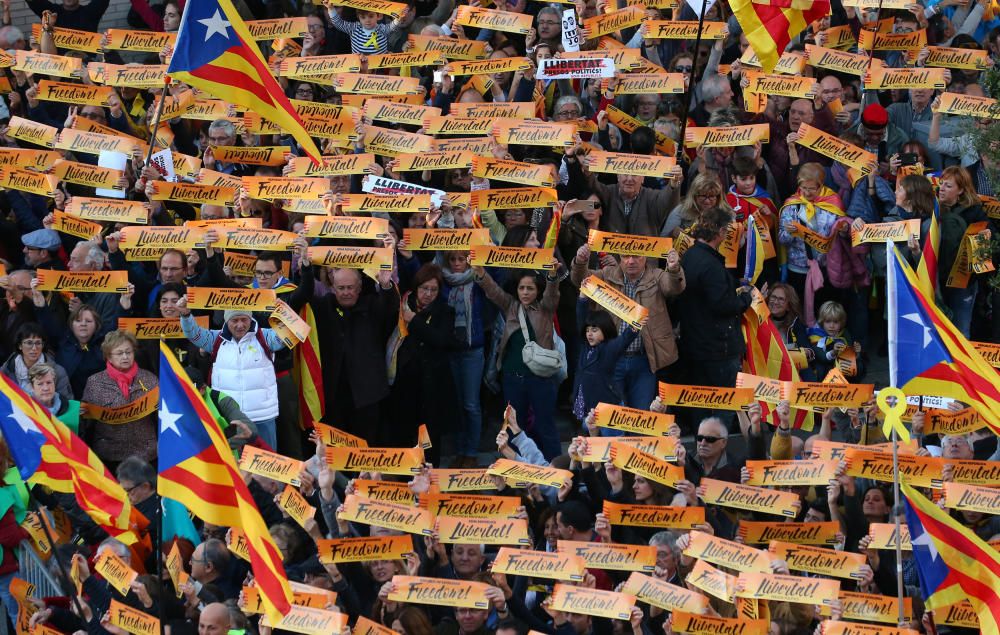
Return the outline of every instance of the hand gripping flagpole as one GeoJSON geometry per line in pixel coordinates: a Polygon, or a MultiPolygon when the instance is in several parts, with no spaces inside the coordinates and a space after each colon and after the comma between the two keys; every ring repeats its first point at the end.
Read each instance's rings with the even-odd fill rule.
{"type": "Polygon", "coordinates": [[[894,499],[893,514],[895,526],[895,546],[898,613],[898,623],[901,628],[906,621],[904,606],[904,589],[902,568],[901,521],[902,502],[900,494],[899,441],[901,436],[909,442],[909,433],[902,424],[901,417],[906,408],[906,398],[904,392],[897,387],[897,331],[896,326],[898,317],[896,275],[896,262],[895,245],[890,241],[886,241],[887,269],[888,338],[890,387],[880,390],[877,399],[878,408],[884,413],[883,431],[888,434],[891,430],[893,469],[893,483],[894,499]]]}
{"type": "Polygon", "coordinates": [[[165,76],[164,81],[164,85],[157,105],[152,124],[147,154],[145,159],[144,166],[150,163],[152,154],[154,153],[156,138],[162,113],[167,96],[168,98],[169,86],[171,81],[169,76],[165,76]]]}

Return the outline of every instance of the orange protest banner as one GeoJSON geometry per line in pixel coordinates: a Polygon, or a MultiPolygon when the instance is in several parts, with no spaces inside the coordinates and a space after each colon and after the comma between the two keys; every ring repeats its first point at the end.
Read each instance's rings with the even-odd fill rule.
{"type": "Polygon", "coordinates": [[[512,575],[521,575],[539,578],[572,581],[582,581],[586,570],[586,563],[581,557],[564,553],[557,553],[541,551],[532,551],[501,546],[490,568],[493,573],[502,573],[512,575]]]}
{"type": "Polygon", "coordinates": [[[692,127],[686,129],[685,147],[728,147],[751,146],[758,142],[765,143],[769,141],[769,124],[754,124],[752,125],[716,127],[692,127]]]}
{"type": "Polygon", "coordinates": [[[408,533],[417,533],[430,536],[433,525],[433,518],[427,510],[403,505],[366,499],[355,495],[348,495],[345,499],[341,517],[354,522],[393,529],[408,533]]]}
{"type": "Polygon", "coordinates": [[[894,523],[871,523],[869,526],[869,535],[872,540],[868,548],[882,550],[895,550],[897,542],[901,542],[901,549],[908,551],[912,550],[912,545],[908,527],[905,523],[901,525],[901,530],[897,536],[896,527],[894,523]]]}
{"type": "Polygon", "coordinates": [[[187,303],[189,308],[194,309],[216,310],[239,309],[273,312],[276,307],[277,298],[274,289],[224,288],[200,287],[189,287],[187,294],[187,303]]]}
{"type": "Polygon", "coordinates": [[[612,543],[607,543],[572,541],[560,539],[557,544],[557,551],[576,555],[584,559],[588,568],[607,570],[636,571],[652,572],[655,568],[656,550],[655,546],[612,543]]]}
{"type": "Polygon", "coordinates": [[[311,263],[318,266],[341,268],[391,270],[393,261],[393,253],[391,249],[386,248],[368,247],[331,246],[327,247],[309,247],[307,253],[311,263]]]}
{"type": "MultiPolygon", "coordinates": [[[[897,624],[899,617],[899,602],[897,597],[846,591],[841,591],[839,597],[841,604],[840,614],[843,619],[857,620],[897,624]]],[[[904,597],[903,614],[907,620],[912,616],[912,598],[904,597]]],[[[829,607],[821,607],[821,613],[828,616],[831,612],[829,607]]]]}
{"type": "Polygon", "coordinates": [[[496,489],[497,484],[493,476],[485,469],[445,469],[437,468],[431,470],[432,483],[442,492],[480,491],[496,489]]]}
{"type": "Polygon", "coordinates": [[[785,575],[767,574],[756,572],[743,572],[738,576],[736,595],[740,597],[762,600],[782,601],[821,605],[829,605],[838,598],[841,583],[837,580],[820,578],[809,578],[785,575]]]}
{"type": "Polygon", "coordinates": [[[417,448],[328,447],[326,451],[326,462],[330,468],[337,471],[356,472],[366,471],[388,474],[410,475],[419,473],[423,462],[423,453],[417,448]]]}
{"type": "Polygon", "coordinates": [[[527,518],[470,518],[450,516],[438,516],[435,525],[435,529],[441,542],[446,544],[511,545],[529,546],[532,544],[528,529],[527,518]]]}
{"type": "Polygon", "coordinates": [[[803,545],[774,540],[768,548],[773,557],[786,561],[790,570],[823,575],[822,576],[852,579],[861,579],[863,575],[859,568],[867,564],[866,556],[862,554],[841,551],[814,546],[803,545]]]}
{"type": "Polygon", "coordinates": [[[101,224],[80,219],[56,210],[53,213],[53,222],[50,227],[56,231],[88,240],[102,233],[103,228],[101,224]]]}
{"type": "Polygon", "coordinates": [[[380,560],[402,560],[405,554],[414,552],[413,536],[409,534],[398,535],[378,536],[354,538],[322,539],[317,541],[317,545],[320,562],[326,564],[335,564],[349,562],[362,562],[380,560]]]}
{"type": "Polygon", "coordinates": [[[394,589],[388,596],[387,600],[399,602],[480,609],[488,609],[490,604],[485,592],[490,586],[484,583],[461,580],[396,575],[391,579],[394,589]]]}
{"type": "Polygon", "coordinates": [[[684,580],[687,584],[729,603],[733,603],[735,591],[736,577],[713,567],[704,560],[698,559],[684,580]]]}
{"type": "Polygon", "coordinates": [[[882,626],[863,624],[838,620],[827,620],[822,623],[822,635],[920,635],[920,631],[906,628],[900,628],[893,626],[882,626]]]}
{"type": "Polygon", "coordinates": [[[611,443],[611,454],[612,464],[621,469],[653,481],[675,488],[678,482],[685,479],[684,470],[682,466],[664,461],[655,456],[648,454],[629,445],[618,443],[611,443]]]}
{"type": "Polygon", "coordinates": [[[705,523],[705,510],[701,507],[677,507],[650,505],[628,504],[621,504],[608,501],[604,501],[602,510],[611,525],[652,527],[688,530],[705,523]]]}
{"type": "Polygon", "coordinates": [[[580,286],[581,295],[589,298],[606,310],[631,326],[634,330],[640,330],[645,324],[649,316],[649,309],[643,306],[595,275],[590,275],[580,286]]]}
{"type": "Polygon", "coordinates": [[[430,492],[420,496],[420,506],[426,508],[434,516],[450,516],[466,518],[496,519],[517,518],[521,504],[521,498],[512,496],[487,496],[453,493],[430,492]]]}
{"type": "Polygon", "coordinates": [[[500,458],[487,469],[488,474],[502,477],[509,481],[534,483],[559,488],[568,480],[572,480],[573,476],[572,471],[524,463],[508,459],[500,458]]]}
{"type": "Polygon", "coordinates": [[[303,462],[272,452],[245,444],[239,463],[239,468],[244,471],[265,477],[297,487],[300,485],[299,476],[304,469],[303,462]]]}
{"type": "MultiPolygon", "coordinates": [[[[878,453],[848,448],[845,453],[847,468],[846,474],[856,477],[888,482],[893,482],[895,474],[892,455],[887,453],[878,453]]],[[[898,456],[899,475],[901,479],[915,487],[927,487],[938,489],[943,487],[943,460],[935,457],[922,457],[907,455],[898,456]]]]}
{"type": "Polygon", "coordinates": [[[145,613],[111,598],[107,614],[107,618],[109,623],[134,635],[157,635],[161,632],[159,619],[145,613]]]}
{"type": "Polygon", "coordinates": [[[750,479],[745,484],[754,486],[781,487],[819,485],[828,485],[836,478],[837,462],[832,460],[808,460],[798,461],[786,460],[780,461],[768,460],[766,461],[747,461],[746,466],[750,474],[750,479]]]}
{"type": "MultiPolygon", "coordinates": [[[[541,207],[555,205],[559,199],[556,192],[553,188],[530,187],[516,188],[481,190],[472,192],[471,205],[481,210],[494,209],[510,209],[526,207],[541,207]]],[[[441,149],[441,142],[438,142],[438,149],[441,149]]]]}
{"type": "Polygon", "coordinates": [[[677,611],[672,614],[671,627],[677,633],[687,633],[693,635],[714,635],[722,633],[732,633],[742,635],[767,635],[771,624],[766,620],[749,620],[738,618],[726,618],[695,614],[689,612],[677,611]]]}
{"type": "Polygon", "coordinates": [[[358,496],[378,501],[402,504],[412,506],[418,504],[418,497],[413,491],[409,489],[408,484],[403,482],[362,479],[354,479],[355,492],[358,496]]]}
{"type": "Polygon", "coordinates": [[[708,609],[710,599],[699,593],[654,577],[638,572],[633,572],[623,586],[621,592],[634,596],[639,600],[664,610],[671,611],[686,611],[702,613],[708,609]]]}
{"type": "Polygon", "coordinates": [[[652,436],[668,436],[671,428],[674,424],[674,415],[659,413],[600,402],[595,409],[595,426],[652,436]]]}
{"type": "Polygon", "coordinates": [[[109,407],[81,402],[82,415],[90,419],[111,425],[116,425],[133,422],[153,414],[159,406],[159,393],[158,388],[154,388],[131,402],[121,406],[109,407]]]}
{"type": "Polygon", "coordinates": [[[738,534],[745,544],[768,544],[773,540],[779,540],[792,543],[806,545],[833,545],[838,544],[836,534],[840,532],[840,526],[836,521],[824,522],[766,522],[741,520],[738,529],[738,534]]]}
{"type": "Polygon", "coordinates": [[[823,155],[859,171],[866,176],[871,172],[877,158],[874,154],[822,131],[807,124],[803,124],[798,131],[798,144],[811,149],[823,155]]]}
{"type": "Polygon", "coordinates": [[[36,271],[39,282],[37,289],[43,291],[70,291],[79,293],[100,292],[121,294],[127,292],[128,282],[128,271],[86,271],[76,272],[42,269],[36,271]]]}
{"type": "Polygon", "coordinates": [[[629,446],[663,461],[676,461],[679,442],[676,437],[660,437],[638,436],[636,437],[591,437],[585,438],[584,443],[580,445],[580,451],[573,457],[579,461],[594,463],[606,463],[612,460],[611,447],[616,444],[629,446]]]}
{"type": "Polygon", "coordinates": [[[822,409],[834,407],[843,408],[859,408],[872,398],[875,387],[871,384],[850,384],[840,385],[818,382],[784,382],[783,387],[783,397],[793,408],[808,409],[818,408],[822,409]]]}
{"type": "Polygon", "coordinates": [[[318,422],[313,422],[313,426],[325,444],[331,446],[360,447],[368,447],[365,439],[342,431],[332,426],[318,422]]]}
{"type": "Polygon", "coordinates": [[[94,571],[101,575],[105,580],[123,596],[128,595],[132,584],[137,578],[139,574],[131,568],[128,564],[109,549],[104,549],[94,562],[94,571]]]}
{"type": "Polygon", "coordinates": [[[712,504],[745,510],[750,510],[768,514],[781,515],[791,518],[796,516],[801,504],[798,494],[786,491],[780,491],[710,479],[702,478],[699,487],[699,497],[707,504],[712,504]]]}
{"type": "Polygon", "coordinates": [[[272,623],[267,614],[261,616],[260,625],[278,630],[290,631],[307,635],[327,635],[331,633],[339,633],[347,626],[348,614],[337,611],[293,605],[290,612],[282,617],[277,623],[272,623]]]}
{"type": "Polygon", "coordinates": [[[476,245],[472,247],[470,261],[472,265],[486,267],[501,267],[537,270],[551,270],[555,267],[552,249],[517,247],[501,247],[490,245],[476,245]]]}
{"type": "Polygon", "coordinates": [[[746,410],[754,400],[753,390],[746,388],[725,388],[702,386],[667,384],[659,382],[659,398],[666,405],[727,410],[746,410]]]}
{"type": "Polygon", "coordinates": [[[767,552],[738,543],[713,536],[700,531],[692,530],[690,534],[691,538],[688,547],[683,551],[685,555],[739,571],[771,572],[770,564],[772,559],[767,552]]]}
{"type": "Polygon", "coordinates": [[[553,610],[613,619],[628,619],[636,599],[635,596],[622,593],[592,589],[565,584],[557,583],[554,587],[551,597],[551,606],[553,610]]]}

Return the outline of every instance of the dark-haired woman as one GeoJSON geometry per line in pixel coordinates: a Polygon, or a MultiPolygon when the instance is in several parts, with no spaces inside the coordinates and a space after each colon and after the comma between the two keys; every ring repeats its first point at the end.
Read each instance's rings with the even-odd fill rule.
{"type": "Polygon", "coordinates": [[[533,272],[518,270],[513,276],[514,294],[506,292],[480,266],[473,266],[474,277],[489,299],[504,313],[505,325],[499,345],[497,365],[501,369],[504,399],[518,412],[525,413],[530,409],[534,414],[534,427],[529,432],[549,461],[562,452],[553,416],[556,402],[557,382],[552,376],[540,376],[531,371],[523,360],[523,351],[529,340],[535,342],[542,348],[552,351],[555,347],[553,322],[560,294],[556,279],[547,275],[544,279],[533,272]]]}
{"type": "Polygon", "coordinates": [[[611,316],[605,311],[601,310],[587,312],[589,300],[580,297],[577,304],[577,321],[581,326],[582,343],[575,374],[575,379],[572,393],[572,405],[573,413],[579,421],[583,422],[592,408],[601,402],[616,404],[622,403],[622,388],[614,383],[615,368],[619,359],[626,349],[638,335],[639,331],[627,327],[620,337],[611,316]]]}
{"type": "Polygon", "coordinates": [[[442,270],[432,262],[422,266],[414,275],[413,290],[403,295],[398,325],[389,338],[386,354],[388,380],[391,387],[390,398],[393,412],[390,419],[404,435],[412,435],[415,441],[418,426],[426,423],[433,447],[425,453],[427,460],[437,465],[440,449],[441,432],[448,427],[448,409],[453,400],[452,376],[449,365],[449,354],[455,347],[454,332],[455,316],[454,309],[443,300],[439,300],[443,282],[442,270]]]}

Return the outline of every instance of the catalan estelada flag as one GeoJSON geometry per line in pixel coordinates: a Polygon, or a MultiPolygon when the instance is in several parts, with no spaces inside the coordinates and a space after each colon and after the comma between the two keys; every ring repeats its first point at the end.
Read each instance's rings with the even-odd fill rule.
{"type": "Polygon", "coordinates": [[[242,528],[247,538],[249,555],[256,586],[260,590],[265,612],[274,623],[290,611],[292,595],[282,563],[282,558],[236,465],[228,443],[200,395],[191,383],[173,353],[161,342],[160,352],[159,457],[158,493],[181,503],[202,520],[216,525],[242,528]]]}
{"type": "Polygon", "coordinates": [[[129,545],[137,543],[137,532],[132,523],[133,515],[137,522],[146,520],[141,513],[133,509],[125,492],[101,461],[82,440],[34,400],[22,391],[20,387],[5,375],[0,374],[0,428],[22,479],[46,486],[63,493],[73,493],[82,509],[111,536],[129,545]]]}
{"type": "Polygon", "coordinates": [[[299,425],[302,430],[313,428],[313,422],[320,421],[325,413],[325,400],[318,332],[315,316],[310,305],[306,304],[300,312],[300,316],[310,327],[309,336],[293,350],[293,378],[298,388],[299,402],[299,425]]]}
{"type": "Polygon", "coordinates": [[[977,615],[981,633],[991,635],[1000,634],[1000,554],[967,528],[963,526],[904,481],[901,486],[904,497],[906,517],[926,608],[934,610],[965,600],[970,602],[977,615]]]}
{"type": "Polygon", "coordinates": [[[906,394],[950,397],[970,405],[994,433],[1000,434],[1000,391],[997,371],[986,362],[980,354],[935,305],[933,298],[928,298],[921,293],[914,273],[895,247],[890,245],[887,251],[887,288],[890,385],[901,388],[906,394]]]}
{"type": "MultiPolygon", "coordinates": [[[[746,344],[746,353],[743,363],[744,372],[768,378],[794,382],[800,381],[799,373],[784,343],[783,337],[771,319],[761,320],[751,307],[742,315],[742,328],[746,344]]],[[[815,419],[809,411],[793,409],[791,425],[797,429],[812,430],[815,419]]],[[[759,402],[762,409],[762,418],[776,426],[779,425],[777,411],[765,402],[759,402]]]]}
{"type": "Polygon", "coordinates": [[[923,247],[920,261],[917,268],[916,275],[920,291],[926,298],[935,299],[938,287],[938,258],[940,242],[939,206],[935,198],[935,204],[928,228],[928,233],[923,247]]]}
{"type": "Polygon", "coordinates": [[[830,0],[771,0],[762,2],[750,0],[731,0],[730,5],[765,73],[772,72],[780,57],[791,40],[807,28],[809,24],[829,14],[831,6],[830,0]]]}
{"type": "Polygon", "coordinates": [[[184,82],[213,96],[235,105],[238,109],[255,112],[293,136],[305,152],[318,164],[321,154],[305,130],[301,120],[270,71],[245,24],[229,0],[199,0],[185,5],[172,57],[167,72],[172,79],[184,82]]]}
{"type": "Polygon", "coordinates": [[[763,269],[765,257],[765,248],[762,236],[752,214],[747,219],[746,260],[745,273],[744,277],[748,280],[751,286],[755,284],[763,269]]]}

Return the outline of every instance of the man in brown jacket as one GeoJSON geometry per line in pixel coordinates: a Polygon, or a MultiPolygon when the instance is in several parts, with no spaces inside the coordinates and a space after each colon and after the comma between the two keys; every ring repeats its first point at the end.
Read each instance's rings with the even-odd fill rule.
{"type": "MultiPolygon", "coordinates": [[[[678,254],[671,249],[666,258],[667,269],[663,270],[650,263],[642,256],[621,256],[619,264],[596,271],[587,269],[591,248],[586,243],[580,247],[572,263],[571,280],[578,288],[588,276],[593,275],[604,281],[649,310],[648,320],[641,331],[641,335],[626,350],[616,367],[614,382],[621,387],[625,405],[634,408],[647,409],[657,393],[657,372],[677,360],[678,352],[673,329],[666,303],[667,299],[679,295],[685,288],[685,279],[678,254]]],[[[626,325],[618,318],[613,317],[620,334],[626,325]]]]}

